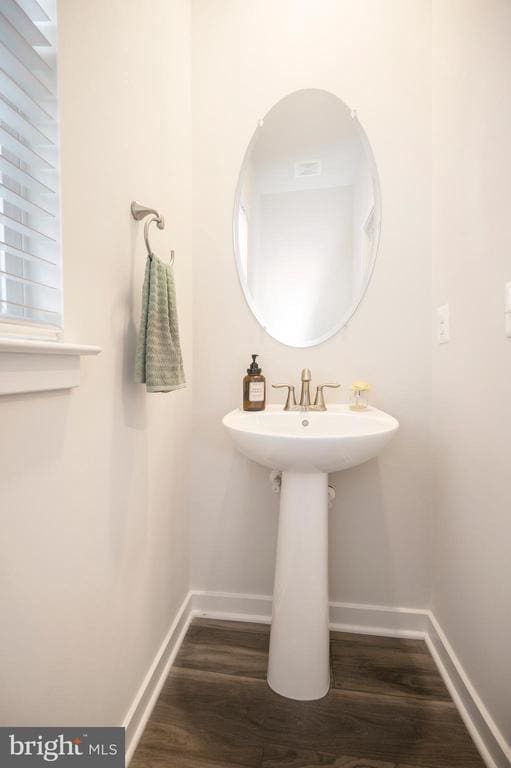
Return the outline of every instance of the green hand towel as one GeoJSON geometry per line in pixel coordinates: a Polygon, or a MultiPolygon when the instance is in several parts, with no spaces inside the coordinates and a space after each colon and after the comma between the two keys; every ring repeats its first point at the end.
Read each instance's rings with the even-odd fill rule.
{"type": "Polygon", "coordinates": [[[147,392],[167,392],[185,387],[185,380],[180,343],[173,273],[171,267],[153,255],[147,259],[143,289],[141,322],[137,346],[135,368],[135,382],[146,383],[147,392]]]}

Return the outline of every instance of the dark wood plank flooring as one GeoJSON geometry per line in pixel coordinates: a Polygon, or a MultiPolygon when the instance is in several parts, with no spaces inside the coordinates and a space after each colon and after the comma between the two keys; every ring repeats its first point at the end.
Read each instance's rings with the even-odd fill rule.
{"type": "Polygon", "coordinates": [[[312,702],[298,702],[278,696],[267,686],[266,675],[269,640],[269,625],[196,619],[192,623],[133,758],[130,768],[312,768],[317,765],[338,768],[485,768],[423,641],[331,632],[332,688],[325,698],[312,702]]]}

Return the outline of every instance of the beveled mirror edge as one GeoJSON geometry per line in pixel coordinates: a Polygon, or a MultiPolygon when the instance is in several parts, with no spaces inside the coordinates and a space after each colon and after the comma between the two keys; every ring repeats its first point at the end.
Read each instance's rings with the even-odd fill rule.
{"type": "Polygon", "coordinates": [[[356,125],[370,166],[375,198],[375,211],[377,215],[377,224],[374,241],[371,248],[371,255],[366,274],[362,283],[359,296],[350,306],[341,319],[327,332],[321,336],[305,342],[290,344],[283,340],[260,319],[260,313],[256,311],[248,291],[242,283],[238,235],[237,218],[240,202],[246,163],[265,117],[258,119],[256,127],[244,152],[238,176],[235,192],[232,216],[232,238],[236,270],[239,284],[246,303],[258,325],[274,340],[285,346],[298,349],[318,346],[333,337],[343,328],[347,326],[362,302],[367,292],[374,270],[381,239],[382,217],[382,207],[381,192],[376,161],[369,139],[359,119],[357,110],[349,107],[347,103],[336,94],[323,88],[302,88],[285,94],[268,109],[265,116],[285,99],[304,91],[317,90],[335,97],[348,109],[356,125]]]}

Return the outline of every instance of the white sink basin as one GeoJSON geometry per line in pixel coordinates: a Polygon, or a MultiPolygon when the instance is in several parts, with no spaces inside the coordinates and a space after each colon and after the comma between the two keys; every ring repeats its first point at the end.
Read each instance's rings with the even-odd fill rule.
{"type": "Polygon", "coordinates": [[[283,411],[282,406],[269,405],[265,411],[252,413],[237,409],[226,415],[222,421],[237,448],[247,457],[264,466],[280,470],[332,473],[358,465],[376,456],[391,438],[399,426],[396,419],[382,411],[372,408],[359,412],[351,411],[348,405],[329,405],[326,412],[283,411]]]}
{"type": "Polygon", "coordinates": [[[246,456],[262,465],[282,472],[277,551],[274,585],[268,671],[268,683],[273,690],[286,697],[302,700],[319,699],[328,692],[330,684],[329,653],[328,556],[328,473],[346,469],[362,463],[376,456],[388,442],[400,425],[392,416],[373,408],[360,412],[351,411],[347,405],[329,405],[327,412],[283,411],[281,406],[268,406],[264,412],[246,412],[237,409],[224,416],[223,423],[237,448],[246,456]]]}

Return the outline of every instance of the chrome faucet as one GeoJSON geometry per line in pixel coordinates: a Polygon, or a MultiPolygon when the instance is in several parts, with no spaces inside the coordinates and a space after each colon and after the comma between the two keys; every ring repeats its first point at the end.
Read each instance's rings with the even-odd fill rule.
{"type": "Polygon", "coordinates": [[[311,405],[310,392],[311,373],[310,369],[306,368],[301,371],[301,392],[299,406],[296,402],[295,389],[294,385],[286,384],[273,384],[272,388],[287,388],[288,392],[284,407],[285,411],[295,410],[306,411],[327,411],[323,392],[324,388],[338,388],[341,384],[322,384],[317,386],[314,404],[311,405]]]}

